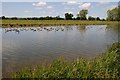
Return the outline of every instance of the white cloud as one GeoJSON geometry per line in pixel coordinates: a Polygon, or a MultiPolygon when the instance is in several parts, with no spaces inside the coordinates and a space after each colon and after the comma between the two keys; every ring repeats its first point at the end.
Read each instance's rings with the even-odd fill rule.
{"type": "Polygon", "coordinates": [[[98,2],[101,4],[108,4],[110,2],[103,1],[98,2]]]}
{"type": "Polygon", "coordinates": [[[92,17],[95,17],[96,18],[100,16],[96,15],[92,15],[92,17]]]}
{"type": "Polygon", "coordinates": [[[36,3],[31,4],[34,6],[41,7],[47,5],[47,3],[45,2],[40,2],[36,3]]]}
{"type": "Polygon", "coordinates": [[[46,2],[39,2],[37,3],[36,3],[31,4],[37,8],[34,9],[42,9],[46,8],[50,9],[54,7],[49,5],[49,7],[46,2]]]}
{"type": "Polygon", "coordinates": [[[75,1],[69,1],[62,4],[74,5],[78,4],[82,4],[82,3],[75,1]]]}
{"type": "Polygon", "coordinates": [[[84,9],[89,9],[91,7],[91,3],[85,3],[81,5],[78,7],[84,9]]]}
{"type": "Polygon", "coordinates": [[[53,8],[53,6],[47,6],[48,9],[53,8]]]}
{"type": "Polygon", "coordinates": [[[65,15],[65,13],[69,13],[73,14],[73,12],[67,11],[69,12],[64,12],[65,15]]]}
{"type": "Polygon", "coordinates": [[[26,10],[23,12],[28,13],[32,12],[33,11],[26,10]]]}
{"type": "Polygon", "coordinates": [[[77,2],[75,1],[68,1],[67,4],[77,4],[77,2]]]}

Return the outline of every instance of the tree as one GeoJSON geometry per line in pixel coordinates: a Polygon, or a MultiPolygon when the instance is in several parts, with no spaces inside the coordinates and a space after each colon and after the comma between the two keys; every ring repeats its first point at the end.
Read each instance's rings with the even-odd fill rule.
{"type": "Polygon", "coordinates": [[[2,19],[5,19],[5,16],[2,16],[2,19]]]}
{"type": "Polygon", "coordinates": [[[17,17],[12,17],[11,20],[17,20],[17,17]]]}
{"type": "Polygon", "coordinates": [[[65,13],[65,19],[68,20],[72,20],[73,14],[69,13],[65,13]]]}
{"type": "Polygon", "coordinates": [[[120,20],[120,13],[119,15],[120,11],[120,7],[116,7],[112,9],[107,11],[107,20],[111,21],[115,20],[113,21],[117,21],[120,20]]]}
{"type": "Polygon", "coordinates": [[[113,14],[111,10],[108,10],[107,13],[107,20],[111,21],[112,19],[113,21],[113,15],[111,14],[113,14]]]}
{"type": "Polygon", "coordinates": [[[120,0],[118,3],[118,16],[120,22],[120,0]]]}
{"type": "Polygon", "coordinates": [[[101,19],[101,21],[105,21],[105,19],[101,19]]]}
{"type": "Polygon", "coordinates": [[[57,16],[53,19],[58,20],[64,20],[64,18],[59,17],[61,16],[57,16]]]}
{"type": "Polygon", "coordinates": [[[81,20],[87,20],[86,15],[88,14],[88,10],[84,9],[82,9],[79,13],[78,15],[77,13],[77,17],[80,17],[81,20]]]}
{"type": "Polygon", "coordinates": [[[99,16],[98,18],[97,16],[96,20],[100,20],[99,16]]]}
{"type": "Polygon", "coordinates": [[[90,17],[89,15],[88,20],[95,20],[95,18],[91,16],[90,17]]]}

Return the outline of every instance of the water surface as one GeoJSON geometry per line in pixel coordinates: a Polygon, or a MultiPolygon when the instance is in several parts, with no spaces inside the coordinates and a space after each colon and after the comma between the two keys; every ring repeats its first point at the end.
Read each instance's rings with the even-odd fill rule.
{"type": "Polygon", "coordinates": [[[2,49],[3,69],[3,75],[13,72],[17,70],[21,67],[37,65],[41,65],[49,63],[53,60],[58,58],[62,56],[69,60],[71,60],[82,56],[83,57],[91,58],[96,56],[105,51],[109,45],[110,46],[113,42],[117,42],[118,40],[118,28],[117,26],[105,25],[92,25],[88,26],[57,26],[41,27],[37,27],[17,28],[1,28],[2,32],[2,49]]]}

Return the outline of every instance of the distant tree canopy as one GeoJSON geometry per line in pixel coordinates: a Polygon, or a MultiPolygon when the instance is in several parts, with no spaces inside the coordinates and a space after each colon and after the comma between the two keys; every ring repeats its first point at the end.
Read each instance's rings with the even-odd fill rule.
{"type": "Polygon", "coordinates": [[[95,18],[91,16],[90,17],[89,15],[88,20],[95,20],[95,18]]]}
{"type": "Polygon", "coordinates": [[[99,16],[98,18],[97,16],[96,20],[100,20],[99,16]]]}
{"type": "Polygon", "coordinates": [[[2,16],[2,19],[5,19],[5,16],[2,16]]]}
{"type": "MultiPolygon", "coordinates": [[[[82,10],[81,9],[77,15],[77,17],[72,17],[75,16],[71,13],[66,13],[64,14],[65,18],[61,18],[60,16],[52,17],[53,16],[39,17],[28,17],[24,18],[14,17],[6,17],[4,16],[0,17],[0,19],[6,20],[98,20],[105,21],[105,19],[100,19],[99,17],[95,17],[89,16],[88,19],[87,19],[86,15],[87,17],[88,11],[89,10],[83,9],[82,10]]],[[[115,18],[111,19],[112,14],[111,16],[111,12],[114,13],[112,12],[116,11],[116,9],[113,11],[108,11],[108,20],[112,20],[115,18]]]]}
{"type": "Polygon", "coordinates": [[[84,9],[82,9],[77,15],[78,19],[83,20],[87,20],[86,15],[88,14],[88,10],[84,9]]]}
{"type": "Polygon", "coordinates": [[[120,4],[119,6],[107,11],[107,20],[110,21],[120,21],[120,4]]]}
{"type": "Polygon", "coordinates": [[[100,19],[99,17],[94,17],[90,16],[89,15],[88,20],[100,20],[104,21],[104,19],[100,19]]]}
{"type": "Polygon", "coordinates": [[[49,16],[43,17],[31,17],[23,18],[13,17],[9,18],[4,16],[3,15],[0,19],[13,20],[64,20],[64,18],[62,18],[59,16],[53,17],[49,16]]]}
{"type": "Polygon", "coordinates": [[[65,19],[68,20],[72,20],[73,14],[69,13],[65,13],[65,19]]]}

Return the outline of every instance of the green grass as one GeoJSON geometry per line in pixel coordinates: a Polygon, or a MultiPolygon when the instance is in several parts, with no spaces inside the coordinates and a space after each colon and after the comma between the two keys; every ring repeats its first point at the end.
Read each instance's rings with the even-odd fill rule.
{"type": "Polygon", "coordinates": [[[2,27],[6,27],[4,28],[9,27],[7,28],[12,27],[26,27],[37,26],[35,27],[42,26],[73,26],[76,25],[74,26],[88,25],[109,25],[113,24],[111,25],[115,24],[115,25],[119,23],[118,21],[88,21],[74,20],[2,20],[2,27]]]}
{"type": "Polygon", "coordinates": [[[18,72],[15,73],[11,75],[11,78],[120,78],[120,51],[119,46],[120,48],[120,42],[116,43],[114,43],[111,48],[110,48],[106,51],[107,52],[93,59],[89,60],[83,58],[79,58],[73,61],[74,62],[69,62],[65,60],[62,58],[55,60],[48,66],[37,66],[33,68],[28,67],[24,68],[18,72]]]}
{"type": "Polygon", "coordinates": [[[117,21],[88,21],[74,20],[2,20],[2,24],[105,24],[118,23],[117,21]]]}

